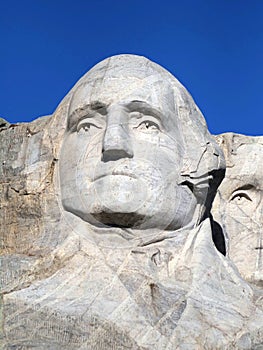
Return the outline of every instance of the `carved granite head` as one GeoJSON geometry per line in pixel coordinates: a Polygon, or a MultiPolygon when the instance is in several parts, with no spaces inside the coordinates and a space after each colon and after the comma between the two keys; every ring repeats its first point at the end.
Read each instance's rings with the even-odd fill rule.
{"type": "Polygon", "coordinates": [[[229,242],[229,256],[238,268],[243,278],[251,282],[262,284],[263,280],[263,219],[263,137],[255,137],[229,133],[220,135],[217,138],[224,151],[226,159],[226,176],[219,188],[213,206],[213,216],[221,225],[229,242]]]}
{"type": "Polygon", "coordinates": [[[62,203],[65,210],[78,216],[85,221],[96,226],[112,226],[143,229],[158,228],[165,230],[175,230],[186,227],[193,227],[199,224],[209,213],[216,190],[224,175],[224,159],[221,151],[209,133],[204,118],[187,91],[169,72],[155,63],[143,57],[134,55],[120,55],[106,59],[98,64],[82,77],[70,93],[70,102],[68,110],[67,123],[60,158],[60,178],[62,203]]]}

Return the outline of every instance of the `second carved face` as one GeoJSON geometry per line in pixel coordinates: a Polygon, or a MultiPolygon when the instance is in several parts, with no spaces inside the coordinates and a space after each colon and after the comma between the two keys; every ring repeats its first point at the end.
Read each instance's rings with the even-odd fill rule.
{"type": "Polygon", "coordinates": [[[238,268],[242,276],[247,280],[251,282],[256,282],[263,281],[263,176],[263,144],[260,138],[247,137],[242,135],[235,135],[226,149],[227,161],[227,167],[226,176],[219,188],[213,208],[213,215],[219,222],[228,236],[229,242],[229,255],[238,268]]]}

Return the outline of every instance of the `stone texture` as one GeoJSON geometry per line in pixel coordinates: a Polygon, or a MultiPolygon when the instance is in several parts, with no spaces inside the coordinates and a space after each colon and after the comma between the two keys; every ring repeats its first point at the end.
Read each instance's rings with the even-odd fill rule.
{"type": "Polygon", "coordinates": [[[203,116],[186,90],[171,74],[156,64],[142,57],[130,55],[120,55],[103,61],[86,74],[66,96],[52,116],[42,117],[29,124],[5,125],[0,131],[1,153],[0,181],[1,185],[1,264],[2,312],[1,343],[3,349],[216,349],[260,349],[263,337],[263,316],[255,301],[254,290],[241,277],[233,263],[226,257],[224,236],[217,230],[210,218],[211,205],[217,189],[224,176],[225,163],[222,151],[208,131],[203,116]]]}
{"type": "Polygon", "coordinates": [[[263,239],[262,233],[263,213],[263,137],[253,137],[230,133],[218,135],[216,139],[224,151],[227,165],[226,175],[218,191],[213,207],[213,213],[215,220],[219,222],[223,229],[226,237],[229,242],[228,252],[231,259],[236,265],[244,279],[259,286],[263,287],[263,263],[262,259],[263,239]]]}

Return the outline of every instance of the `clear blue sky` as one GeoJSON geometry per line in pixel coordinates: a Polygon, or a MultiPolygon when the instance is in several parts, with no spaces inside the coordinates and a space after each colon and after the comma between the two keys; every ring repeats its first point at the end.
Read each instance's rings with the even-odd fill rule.
{"type": "Polygon", "coordinates": [[[41,115],[51,114],[62,99],[79,78],[96,63],[106,57],[121,53],[133,53],[143,55],[162,65],[176,76],[188,89],[206,118],[211,133],[219,133],[229,131],[253,135],[263,135],[263,0],[255,0],[110,0],[11,0],[0,2],[0,77],[1,81],[0,108],[0,116],[11,122],[30,121],[41,115]]]}

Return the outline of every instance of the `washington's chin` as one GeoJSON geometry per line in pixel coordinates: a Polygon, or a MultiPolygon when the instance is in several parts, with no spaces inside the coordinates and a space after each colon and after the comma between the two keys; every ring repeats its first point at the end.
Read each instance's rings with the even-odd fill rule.
{"type": "Polygon", "coordinates": [[[95,226],[109,226],[131,228],[146,229],[176,230],[188,225],[190,221],[185,218],[192,217],[196,206],[196,202],[190,193],[187,203],[181,201],[182,195],[177,187],[167,188],[164,192],[162,186],[149,186],[145,181],[127,176],[119,175],[109,175],[92,182],[86,188],[83,182],[79,188],[85,189],[82,191],[75,191],[80,193],[80,198],[74,194],[70,197],[65,198],[62,202],[65,210],[69,211],[88,223],[95,226]],[[178,202],[173,199],[178,197],[178,202]]]}
{"type": "Polygon", "coordinates": [[[172,229],[172,227],[169,227],[171,223],[165,220],[163,221],[159,215],[153,216],[148,215],[142,211],[134,212],[115,211],[113,212],[109,210],[102,211],[98,211],[95,213],[87,213],[89,214],[81,213],[75,213],[85,221],[92,225],[99,227],[106,227],[104,226],[112,227],[127,228],[143,230],[150,229],[162,229],[160,230],[172,229]]]}
{"type": "Polygon", "coordinates": [[[149,229],[165,230],[172,231],[180,229],[189,225],[189,221],[186,222],[182,217],[174,215],[175,213],[170,213],[164,210],[166,208],[159,208],[159,211],[150,214],[150,209],[145,206],[141,207],[140,210],[135,211],[131,211],[129,206],[123,206],[119,207],[117,203],[112,203],[111,208],[106,207],[97,202],[89,203],[92,204],[89,208],[82,208],[71,205],[67,205],[64,201],[64,209],[69,212],[70,212],[89,224],[98,227],[103,227],[108,226],[108,227],[131,228],[142,230],[149,229]]]}
{"type": "Polygon", "coordinates": [[[97,204],[92,209],[88,210],[84,210],[80,208],[75,208],[68,206],[64,206],[65,210],[72,213],[80,218],[84,221],[94,226],[99,227],[103,227],[108,226],[108,227],[131,228],[143,230],[148,229],[172,230],[176,230],[182,227],[182,223],[180,219],[171,218],[163,212],[160,212],[149,214],[150,210],[144,207],[137,211],[130,211],[128,206],[125,211],[124,207],[115,210],[107,208],[101,206],[97,204]]]}
{"type": "Polygon", "coordinates": [[[125,228],[131,228],[143,230],[150,229],[155,229],[173,231],[182,228],[182,225],[178,222],[172,222],[172,220],[167,221],[158,216],[149,216],[142,213],[137,212],[133,213],[117,212],[102,212],[100,213],[92,214],[92,216],[95,220],[97,222],[97,226],[105,225],[105,226],[125,228]]]}
{"type": "Polygon", "coordinates": [[[120,201],[116,200],[116,198],[111,198],[111,201],[106,205],[100,202],[93,202],[89,208],[87,219],[92,218],[91,223],[98,225],[102,225],[118,227],[133,228],[137,228],[143,226],[144,223],[149,221],[149,214],[146,207],[141,205],[141,201],[133,201],[132,203],[128,202],[124,203],[120,201]]]}

